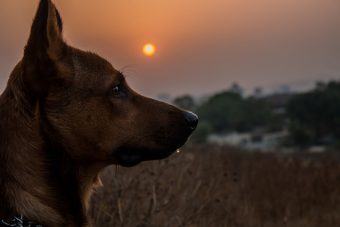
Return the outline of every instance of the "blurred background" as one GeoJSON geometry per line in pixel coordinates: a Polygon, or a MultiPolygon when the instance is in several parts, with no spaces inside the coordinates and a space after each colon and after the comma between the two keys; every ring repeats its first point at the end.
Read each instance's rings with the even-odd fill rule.
{"type": "MultiPolygon", "coordinates": [[[[131,86],[141,93],[195,112],[200,116],[200,124],[188,144],[178,153],[165,161],[144,163],[131,169],[123,168],[108,168],[103,174],[104,188],[99,190],[94,198],[92,214],[96,226],[306,226],[340,226],[340,168],[338,155],[340,146],[340,0],[210,0],[143,0],[54,0],[63,18],[65,40],[71,45],[100,54],[126,75],[131,86]]],[[[38,1],[0,0],[0,91],[4,90],[10,72],[23,55],[23,51],[38,1]]]]}

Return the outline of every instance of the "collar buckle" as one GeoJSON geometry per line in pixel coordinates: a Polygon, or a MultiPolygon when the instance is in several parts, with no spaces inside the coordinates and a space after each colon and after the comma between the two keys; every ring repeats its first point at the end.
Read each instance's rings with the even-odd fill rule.
{"type": "Polygon", "coordinates": [[[10,221],[5,221],[4,219],[0,219],[0,226],[5,227],[43,227],[42,225],[36,224],[32,222],[26,220],[23,215],[17,215],[19,216],[14,216],[12,220],[10,221]]]}

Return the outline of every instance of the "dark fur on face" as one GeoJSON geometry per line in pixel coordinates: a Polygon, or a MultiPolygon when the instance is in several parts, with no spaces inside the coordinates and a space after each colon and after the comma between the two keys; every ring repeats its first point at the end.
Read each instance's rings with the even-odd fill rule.
{"type": "Polygon", "coordinates": [[[45,226],[90,226],[87,215],[88,201],[94,186],[101,184],[97,174],[105,167],[112,164],[127,166],[134,166],[142,161],[163,159],[168,156],[184,144],[197,125],[197,116],[167,104],[141,96],[129,87],[123,75],[104,59],[95,54],[74,48],[65,43],[62,36],[62,22],[58,11],[50,0],[41,0],[31,29],[31,33],[22,59],[12,72],[6,89],[0,99],[0,218],[16,214],[22,214],[29,219],[45,226]]]}

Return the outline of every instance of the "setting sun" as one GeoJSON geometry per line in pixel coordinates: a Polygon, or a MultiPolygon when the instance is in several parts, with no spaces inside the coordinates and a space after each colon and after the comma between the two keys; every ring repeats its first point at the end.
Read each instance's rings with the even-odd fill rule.
{"type": "Polygon", "coordinates": [[[155,55],[154,54],[156,49],[154,45],[150,43],[146,44],[143,46],[143,51],[144,55],[149,56],[155,55]]]}

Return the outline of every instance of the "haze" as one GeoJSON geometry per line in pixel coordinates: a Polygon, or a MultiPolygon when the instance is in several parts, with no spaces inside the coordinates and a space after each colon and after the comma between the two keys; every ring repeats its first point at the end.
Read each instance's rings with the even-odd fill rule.
{"type": "MultiPolygon", "coordinates": [[[[147,95],[156,96],[164,92],[173,95],[189,93],[196,95],[208,94],[225,89],[233,82],[238,82],[249,91],[258,86],[270,89],[286,84],[297,87],[304,87],[318,80],[340,79],[340,1],[336,0],[187,0],[96,0],[55,0],[63,19],[66,41],[71,45],[84,49],[93,51],[107,58],[114,66],[127,74],[129,83],[137,90],[147,95]],[[155,44],[158,52],[152,57],[145,57],[140,49],[148,42],[155,44]]],[[[0,0],[0,90],[4,89],[10,72],[21,57],[38,2],[37,0],[0,0]]]]}

